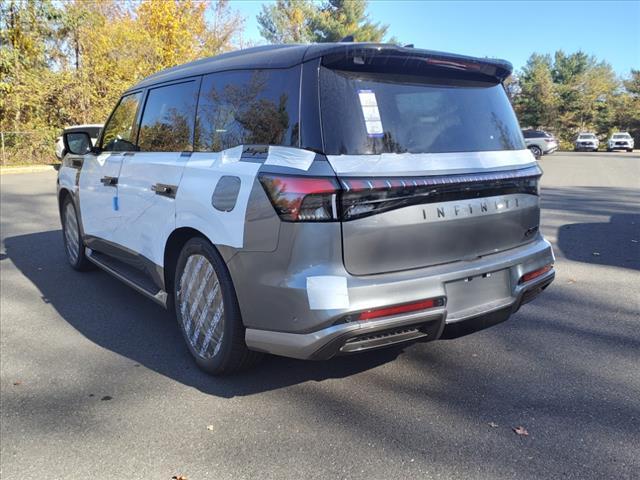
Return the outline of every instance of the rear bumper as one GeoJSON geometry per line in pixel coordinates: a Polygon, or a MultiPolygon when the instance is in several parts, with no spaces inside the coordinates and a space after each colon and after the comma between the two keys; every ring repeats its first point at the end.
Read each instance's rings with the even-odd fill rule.
{"type": "Polygon", "coordinates": [[[331,311],[330,324],[309,332],[274,331],[248,327],[246,331],[246,344],[253,350],[302,359],[325,359],[339,354],[363,351],[409,341],[428,341],[440,338],[455,338],[490,326],[505,320],[523,304],[530,301],[552,282],[555,275],[553,270],[529,282],[517,284],[523,274],[553,263],[554,257],[550,244],[540,236],[536,241],[514,249],[467,262],[460,262],[418,270],[407,277],[407,272],[363,277],[348,277],[349,294],[352,299],[352,308],[342,311],[331,311]],[[341,323],[339,319],[354,311],[442,296],[446,296],[448,283],[498,271],[506,271],[509,279],[509,293],[507,297],[485,303],[481,301],[462,312],[450,314],[447,305],[428,310],[367,321],[341,323]]]}

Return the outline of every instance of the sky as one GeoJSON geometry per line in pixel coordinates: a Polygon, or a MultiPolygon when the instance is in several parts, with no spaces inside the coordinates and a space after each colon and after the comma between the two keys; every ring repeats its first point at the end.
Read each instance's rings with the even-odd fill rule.
{"type": "MultiPolygon", "coordinates": [[[[640,0],[616,1],[452,1],[402,0],[370,0],[368,10],[371,20],[391,25],[388,37],[394,37],[404,44],[413,43],[415,47],[475,56],[501,58],[510,61],[518,71],[524,65],[532,52],[553,54],[558,48],[570,53],[581,50],[609,63],[619,75],[628,76],[631,68],[640,69],[640,0]]],[[[244,39],[262,43],[256,18],[264,1],[232,0],[230,5],[246,18],[244,39]]]]}

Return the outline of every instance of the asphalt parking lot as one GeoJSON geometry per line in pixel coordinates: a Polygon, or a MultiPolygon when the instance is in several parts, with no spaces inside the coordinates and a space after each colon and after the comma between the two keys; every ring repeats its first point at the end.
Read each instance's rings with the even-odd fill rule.
{"type": "Polygon", "coordinates": [[[557,258],[557,281],[541,296],[506,323],[462,339],[422,344],[320,362],[307,362],[271,357],[251,372],[236,377],[214,378],[200,372],[192,362],[172,316],[102,271],[79,274],[66,265],[55,199],[55,173],[7,175],[1,176],[0,322],[0,477],[8,479],[170,479],[181,474],[190,480],[240,478],[340,478],[633,479],[640,473],[640,153],[556,154],[543,158],[543,232],[554,245],[557,258]],[[515,427],[524,427],[528,436],[515,434],[515,427]]]}

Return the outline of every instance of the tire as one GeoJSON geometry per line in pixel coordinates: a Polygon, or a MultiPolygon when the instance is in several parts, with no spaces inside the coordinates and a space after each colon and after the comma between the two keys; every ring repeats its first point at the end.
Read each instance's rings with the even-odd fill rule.
{"type": "Polygon", "coordinates": [[[214,247],[202,237],[194,237],[184,245],[177,262],[174,281],[174,295],[175,313],[187,346],[199,367],[208,373],[215,375],[225,375],[246,369],[254,365],[261,357],[261,353],[250,351],[247,347],[244,340],[245,331],[234,287],[225,263],[214,247]]]}
{"type": "Polygon", "coordinates": [[[607,148],[607,152],[612,152],[613,150],[611,148],[607,148]]]}
{"type": "Polygon", "coordinates": [[[67,258],[71,267],[78,271],[87,271],[93,269],[94,265],[86,258],[84,244],[81,236],[77,213],[74,203],[70,196],[66,196],[62,204],[61,216],[62,220],[63,241],[67,258]]]}
{"type": "Polygon", "coordinates": [[[632,153],[633,151],[633,149],[628,149],[626,150],[628,153],[632,153]]]}
{"type": "Polygon", "coordinates": [[[532,145],[528,147],[531,151],[535,158],[538,159],[542,157],[543,153],[539,146],[534,145],[532,145]]]}

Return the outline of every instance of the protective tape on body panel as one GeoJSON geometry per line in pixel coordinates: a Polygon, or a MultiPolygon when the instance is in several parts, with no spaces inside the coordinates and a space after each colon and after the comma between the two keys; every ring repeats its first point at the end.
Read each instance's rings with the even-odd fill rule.
{"type": "Polygon", "coordinates": [[[202,232],[213,244],[241,248],[244,246],[245,216],[254,182],[261,164],[241,161],[244,146],[240,145],[220,152],[194,152],[188,160],[183,173],[176,203],[176,227],[190,227],[202,232]],[[223,177],[232,177],[240,184],[235,186],[233,208],[216,209],[212,204],[212,197],[216,187],[223,177]]]}
{"type": "Polygon", "coordinates": [[[307,171],[310,167],[315,157],[315,152],[296,148],[276,146],[269,146],[267,160],[263,163],[266,165],[272,165],[293,168],[307,171]]]}
{"type": "Polygon", "coordinates": [[[475,152],[445,153],[405,153],[401,154],[387,153],[376,155],[327,155],[328,160],[336,173],[354,176],[391,175],[435,175],[460,174],[474,172],[504,170],[536,165],[535,157],[528,149],[518,150],[475,152]]]}
{"type": "Polygon", "coordinates": [[[334,276],[312,276],[306,278],[306,286],[309,304],[311,310],[320,310],[341,309],[349,307],[349,298],[346,277],[334,276]]]}

